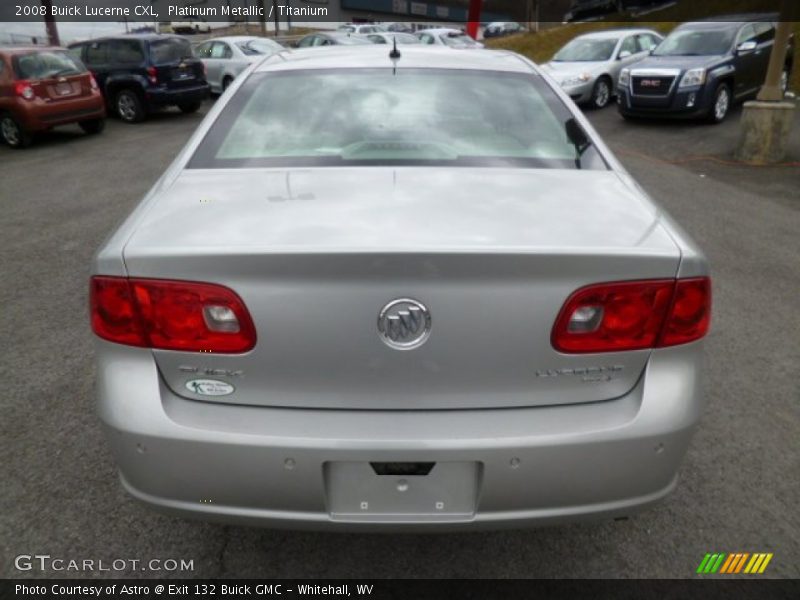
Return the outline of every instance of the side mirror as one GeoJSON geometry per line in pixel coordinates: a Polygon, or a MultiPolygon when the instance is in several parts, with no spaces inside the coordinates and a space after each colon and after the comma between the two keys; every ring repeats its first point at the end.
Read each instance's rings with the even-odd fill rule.
{"type": "Polygon", "coordinates": [[[618,60],[622,60],[632,56],[632,52],[625,50],[624,50],[620,52],[618,56],[618,60]]]}
{"type": "Polygon", "coordinates": [[[571,118],[565,122],[565,129],[568,141],[575,147],[579,156],[583,154],[587,148],[592,144],[587,134],[574,118],[571,118]]]}
{"type": "Polygon", "coordinates": [[[737,53],[744,53],[751,52],[757,49],[757,42],[753,41],[747,41],[740,44],[737,48],[737,53]]]}

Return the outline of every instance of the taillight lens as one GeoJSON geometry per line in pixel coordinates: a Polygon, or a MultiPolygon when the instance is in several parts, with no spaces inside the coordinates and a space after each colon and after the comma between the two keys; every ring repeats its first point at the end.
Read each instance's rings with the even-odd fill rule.
{"type": "Polygon", "coordinates": [[[248,351],[255,346],[256,336],[252,320],[242,300],[230,289],[214,284],[165,280],[94,276],[91,282],[91,317],[93,331],[101,338],[122,344],[180,351],[219,353],[239,353],[248,351]]]}
{"type": "Polygon", "coordinates": [[[156,67],[150,66],[151,67],[147,67],[148,78],[152,84],[157,84],[158,82],[158,72],[156,67]]]}
{"type": "Polygon", "coordinates": [[[652,280],[599,284],[582,288],[570,296],[559,314],[552,332],[551,343],[556,350],[566,353],[590,353],[634,350],[687,343],[702,338],[708,330],[710,319],[711,292],[709,278],[652,280]]]}
{"type": "Polygon", "coordinates": [[[659,346],[671,346],[690,342],[704,337],[710,328],[712,295],[710,278],[704,278],[683,279],[676,282],[674,295],[668,318],[665,324],[659,346]]]}
{"type": "Polygon", "coordinates": [[[21,97],[27,100],[31,100],[35,97],[35,93],[29,81],[21,80],[14,83],[14,92],[16,96],[21,97]]]}

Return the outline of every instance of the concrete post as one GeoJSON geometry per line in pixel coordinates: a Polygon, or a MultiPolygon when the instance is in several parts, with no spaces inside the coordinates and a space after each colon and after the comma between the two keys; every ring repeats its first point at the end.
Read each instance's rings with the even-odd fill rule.
{"type": "Polygon", "coordinates": [[[756,164],[768,164],[785,160],[788,142],[798,105],[793,101],[785,101],[781,81],[790,33],[790,10],[793,4],[788,0],[784,0],[780,20],[776,27],[775,39],[772,50],[766,80],[755,101],[745,103],[741,121],[741,139],[735,156],[740,160],[756,164]]]}

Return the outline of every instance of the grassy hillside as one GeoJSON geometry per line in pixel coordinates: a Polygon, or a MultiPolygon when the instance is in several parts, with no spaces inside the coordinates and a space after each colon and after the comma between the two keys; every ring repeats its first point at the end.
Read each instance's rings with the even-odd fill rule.
{"type": "MultiPolygon", "coordinates": [[[[508,49],[524,55],[539,63],[547,62],[555,53],[561,47],[576,36],[581,34],[599,30],[629,26],[648,27],[665,34],[669,32],[682,21],[678,18],[680,14],[676,12],[679,7],[670,8],[659,13],[660,18],[676,18],[672,21],[642,22],[606,21],[570,24],[545,30],[537,34],[523,34],[486,41],[489,47],[508,49]]],[[[794,68],[789,87],[800,94],[800,22],[792,22],[795,39],[795,47],[794,68]]]]}

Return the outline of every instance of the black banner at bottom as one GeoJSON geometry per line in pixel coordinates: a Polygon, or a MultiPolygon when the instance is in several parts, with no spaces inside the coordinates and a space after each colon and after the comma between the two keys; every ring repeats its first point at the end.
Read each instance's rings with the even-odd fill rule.
{"type": "Polygon", "coordinates": [[[153,580],[107,580],[45,579],[39,580],[0,580],[0,599],[58,598],[62,600],[95,599],[218,599],[225,598],[248,599],[289,599],[306,598],[383,600],[412,598],[416,600],[477,599],[501,598],[505,600],[562,598],[599,600],[607,598],[616,600],[653,598],[682,600],[695,598],[727,600],[765,598],[780,600],[800,598],[800,580],[719,579],[695,580],[377,580],[153,580]]]}

